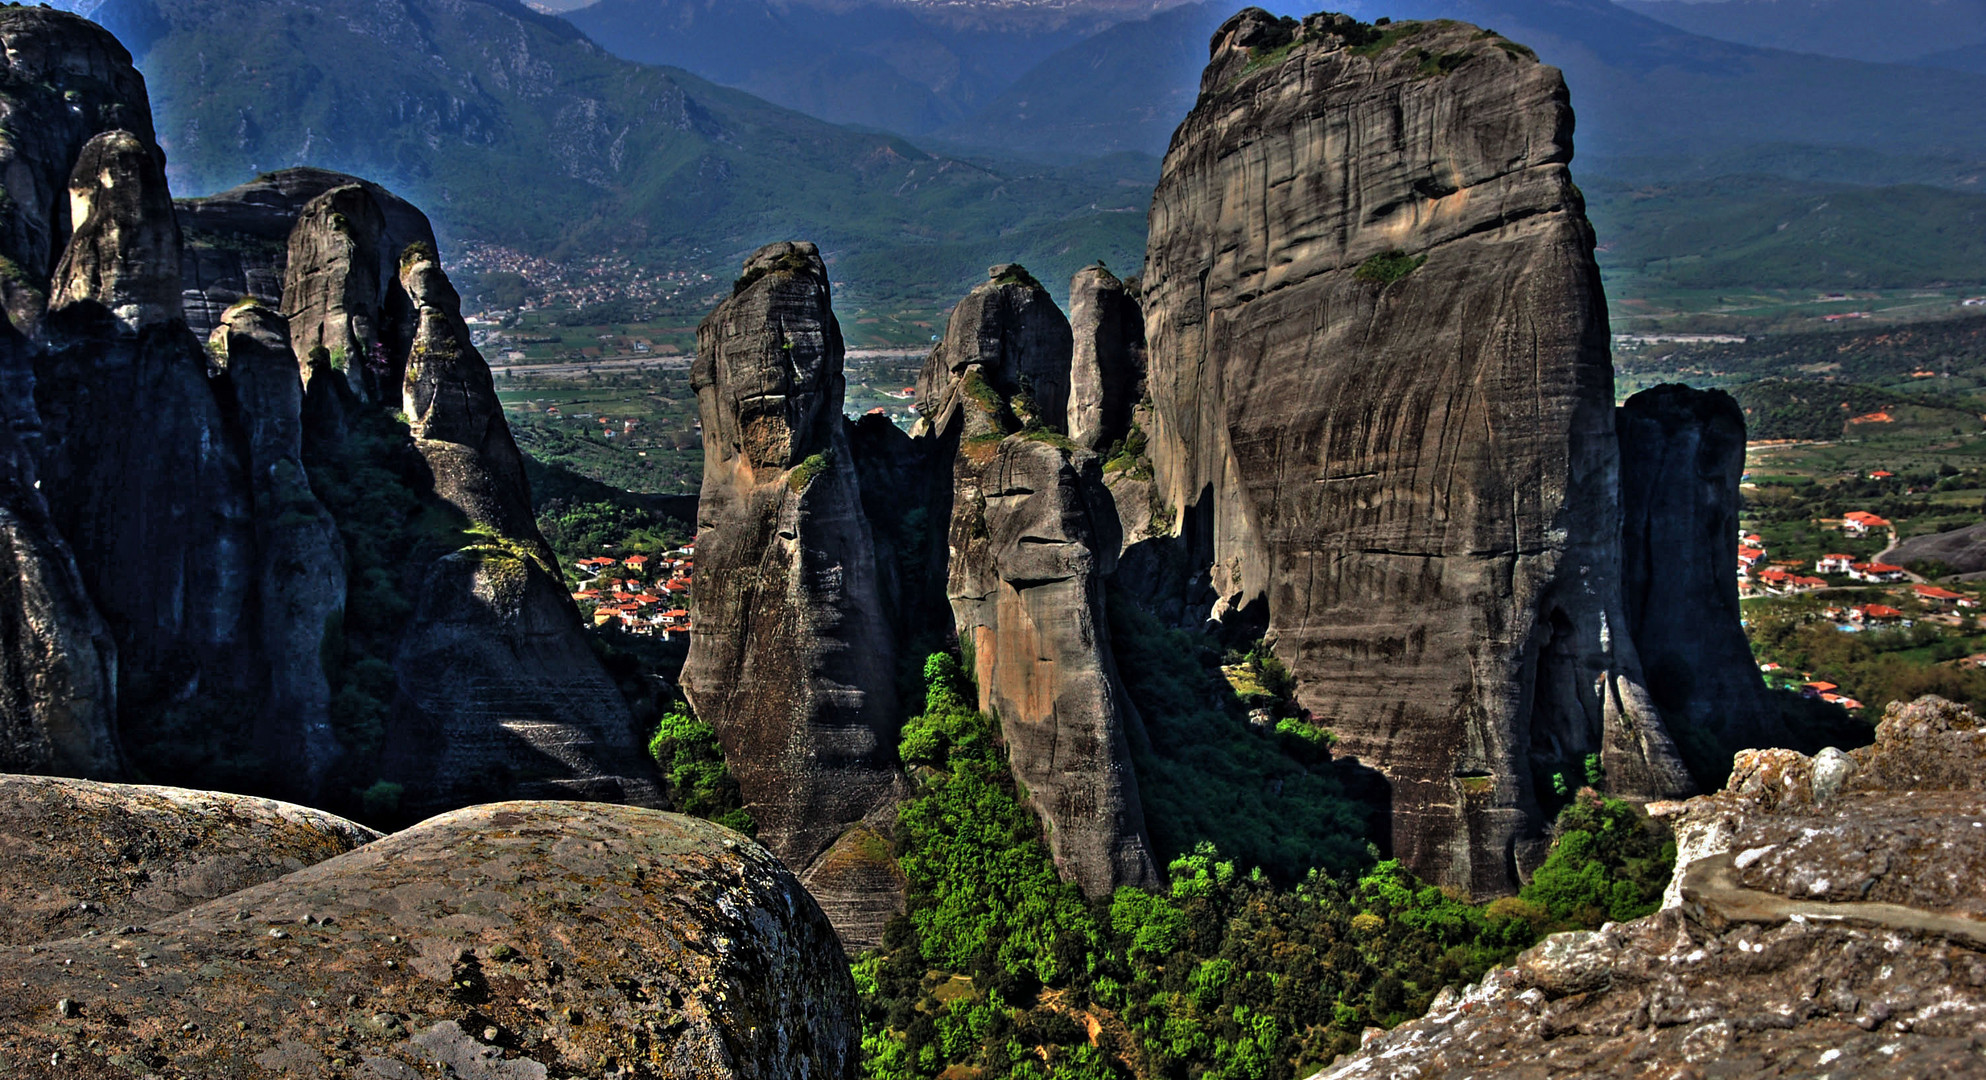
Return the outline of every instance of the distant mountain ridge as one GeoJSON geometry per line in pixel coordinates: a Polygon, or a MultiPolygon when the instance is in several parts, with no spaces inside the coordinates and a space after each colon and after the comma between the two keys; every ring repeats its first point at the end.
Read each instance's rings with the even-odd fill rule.
{"type": "Polygon", "coordinates": [[[1617,0],[1620,6],[1693,33],[1748,45],[1853,59],[1900,62],[1965,45],[1986,42],[1986,0],[1654,0],[1617,0]]]}
{"type": "Polygon", "coordinates": [[[444,232],[555,255],[619,249],[672,263],[723,268],[760,243],[796,235],[815,238],[843,273],[886,295],[920,289],[949,295],[998,260],[1027,259],[1064,276],[1096,257],[1136,266],[1142,243],[1143,194],[1106,176],[986,166],[930,154],[894,136],[852,132],[675,70],[647,67],[611,57],[565,21],[533,12],[512,0],[103,0],[95,12],[133,51],[150,84],[175,190],[191,194],[225,189],[260,171],[307,164],[376,177],[426,204],[444,232]]]}
{"type": "Polygon", "coordinates": [[[564,16],[614,55],[645,63],[683,67],[711,80],[827,120],[918,135],[959,120],[1007,89],[1017,75],[1048,55],[1123,20],[1141,18],[1186,0],[597,0],[564,16]]]}

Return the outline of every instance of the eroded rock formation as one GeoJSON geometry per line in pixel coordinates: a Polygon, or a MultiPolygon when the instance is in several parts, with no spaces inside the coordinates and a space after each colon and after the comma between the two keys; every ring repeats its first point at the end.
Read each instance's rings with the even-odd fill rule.
{"type": "MultiPolygon", "coordinates": [[[[1043,823],[1060,872],[1097,897],[1123,885],[1149,886],[1157,882],[1127,740],[1137,717],[1121,685],[1109,644],[1103,585],[1121,548],[1116,507],[1104,489],[1098,459],[1062,434],[1066,412],[1043,403],[1063,399],[1070,383],[1071,341],[1068,325],[1044,290],[1018,266],[1000,266],[955,309],[943,340],[927,361],[920,383],[920,409],[934,433],[934,452],[954,454],[947,591],[960,644],[970,659],[982,709],[999,718],[1014,774],[1043,823]]],[[[1114,398],[1098,377],[1089,396],[1099,403],[1114,398]]]]}
{"type": "Polygon", "coordinates": [[[224,372],[234,411],[233,426],[244,434],[256,553],[252,616],[258,621],[262,672],[267,691],[255,736],[265,758],[303,776],[299,791],[313,791],[342,753],[329,716],[331,689],[323,660],[342,620],[347,590],[345,551],[334,519],[313,492],[302,462],[302,387],[284,319],[270,308],[250,298],[228,308],[209,342],[209,353],[224,372]]]}
{"type": "Polygon", "coordinates": [[[684,691],[700,718],[715,727],[761,837],[821,899],[852,949],[879,940],[882,923],[901,905],[901,883],[877,859],[876,830],[891,828],[904,782],[894,762],[899,716],[893,634],[880,604],[874,550],[843,414],[843,339],[832,309],[826,270],[813,244],[780,243],[761,248],[745,264],[733,296],[701,323],[693,372],[705,447],[694,610],[697,627],[682,678],[684,691]]]}
{"type": "Polygon", "coordinates": [[[1986,909],[1976,888],[1985,860],[1986,722],[1937,697],[1890,705],[1872,747],[1807,757],[1787,750],[1739,754],[1728,788],[1714,795],[1651,808],[1676,820],[1680,853],[1668,907],[1653,916],[1599,930],[1555,935],[1462,993],[1443,992],[1426,1017],[1374,1037],[1359,1054],[1318,1075],[1329,1080],[1410,1075],[1430,1078],[1493,1075],[1623,1078],[1688,1070],[1704,1076],[1938,1076],[1976,1073],[1979,1041],[1986,1036],[1986,909]]]}
{"type": "Polygon", "coordinates": [[[1100,265],[1079,270],[1070,284],[1070,321],[1074,340],[1068,409],[1067,433],[1075,442],[1089,450],[1103,452],[1130,433],[1134,410],[1143,392],[1145,339],[1143,312],[1136,298],[1116,276],[1100,265]]]}
{"type": "Polygon", "coordinates": [[[632,807],[516,801],[461,810],[353,848],[364,831],[310,811],[203,793],[0,780],[0,817],[52,829],[23,863],[50,895],[89,895],[92,913],[44,920],[52,935],[0,949],[0,1024],[11,1060],[29,1076],[73,1075],[84,1066],[260,1078],[356,1071],[383,1078],[441,1074],[519,1080],[623,1070],[633,1074],[734,1080],[797,1077],[850,1080],[857,1075],[859,1023],[846,960],[819,907],[766,850],[708,822],[632,807]],[[46,819],[67,805],[82,810],[85,824],[135,845],[158,881],[125,897],[75,890],[73,869],[52,858],[77,840],[63,822],[46,819]],[[97,904],[145,919],[107,937],[75,937],[64,930],[99,921],[97,904]],[[171,850],[191,840],[213,855],[204,863],[171,850]],[[203,891],[223,881],[237,888],[204,903],[203,891]],[[267,872],[295,859],[313,863],[279,877],[267,872]]]}
{"type": "Polygon", "coordinates": [[[0,183],[9,199],[0,221],[0,292],[9,318],[25,333],[34,333],[48,305],[48,283],[69,241],[68,189],[73,168],[86,142],[104,131],[127,130],[143,145],[153,144],[152,118],[144,83],[123,46],[108,32],[80,17],[42,7],[16,6],[0,11],[0,183]]]}
{"type": "Polygon", "coordinates": [[[291,232],[306,204],[332,190],[350,185],[363,187],[383,216],[386,240],[378,245],[390,263],[407,244],[435,241],[424,213],[380,186],[346,174],[303,166],[269,173],[215,195],[175,201],[184,240],[183,304],[189,327],[200,337],[212,332],[227,308],[244,297],[254,297],[285,311],[284,300],[291,232]]]}
{"type": "Polygon", "coordinates": [[[1638,648],[1649,688],[1693,770],[1706,787],[1720,782],[1734,752],[1747,746],[1786,745],[1791,736],[1768,697],[1741,625],[1736,576],[1740,478],[1744,470],[1746,435],[1743,411],[1727,393],[1669,384],[1630,397],[1616,414],[1621,446],[1622,537],[1622,583],[1629,633],[1638,648]]]}
{"type": "Polygon", "coordinates": [[[1606,316],[1582,200],[1570,177],[1572,116],[1562,76],[1493,34],[1450,22],[1374,29],[1324,14],[1297,25],[1249,8],[1216,34],[1198,105],[1175,135],[1154,200],[1144,287],[1156,481],[1195,566],[1209,567],[1218,618],[1266,607],[1269,641],[1297,679],[1299,703],[1339,736],[1338,751],[1382,772],[1391,785],[1393,851],[1426,878],[1484,895],[1508,892],[1545,849],[1534,771],[1600,754],[1612,791],[1652,797],[1686,792],[1690,785],[1646,690],[1620,598],[1618,468],[1606,316]]]}

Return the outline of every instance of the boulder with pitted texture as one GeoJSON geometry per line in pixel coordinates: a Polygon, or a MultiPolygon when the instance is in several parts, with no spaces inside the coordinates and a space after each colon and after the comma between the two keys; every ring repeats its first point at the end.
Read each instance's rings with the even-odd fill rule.
{"type": "Polygon", "coordinates": [[[826,269],[812,243],[778,243],[760,249],[746,261],[732,296],[700,324],[693,378],[704,435],[704,475],[699,506],[693,636],[681,683],[698,716],[716,730],[761,837],[815,891],[851,949],[879,942],[883,923],[902,906],[902,882],[888,862],[886,841],[905,782],[894,761],[898,726],[894,636],[881,604],[873,544],[844,417],[843,339],[833,312],[826,269]]]}
{"type": "Polygon", "coordinates": [[[1395,1028],[1319,1075],[1325,1078],[1507,1076],[1585,1078],[1809,1076],[1957,1076],[1978,1074],[1986,1029],[1986,904],[1977,887],[1986,865],[1986,722],[1962,706],[1932,697],[1890,705],[1871,747],[1806,756],[1782,749],[1740,753],[1725,791],[1650,809],[1676,823],[1680,858],[1665,909],[1641,920],[1550,937],[1474,987],[1442,992],[1426,1017],[1395,1028]]]}
{"type": "Polygon", "coordinates": [[[20,932],[0,953],[0,1056],[23,1078],[140,1074],[258,1078],[344,1074],[400,1080],[435,1074],[508,1080],[601,1074],[728,1080],[854,1080],[860,1028],[849,971],[831,927],[801,885],[762,847],[710,823],[640,808],[570,803],[508,802],[453,812],[384,838],[301,808],[194,792],[43,781],[0,781],[0,814],[39,829],[18,868],[50,875],[48,895],[83,895],[90,912],[53,915],[48,938],[20,932]],[[50,854],[85,845],[48,812],[75,804],[87,823],[124,843],[122,866],[141,866],[153,879],[126,894],[103,896],[50,854]]]}
{"type": "Polygon", "coordinates": [[[1582,199],[1570,176],[1572,116],[1561,74],[1495,34],[1451,21],[1372,27],[1321,14],[1300,24],[1248,8],[1216,33],[1198,104],[1175,134],[1153,202],[1144,291],[1153,422],[1149,432],[1159,498],[1215,591],[1214,618],[1266,618],[1269,642],[1297,680],[1297,702],[1338,735],[1336,752],[1381,771],[1391,785],[1391,849],[1422,877],[1483,896],[1509,892],[1545,852],[1544,817],[1532,778],[1600,754],[1611,791],[1648,797],[1687,793],[1691,785],[1645,688],[1620,599],[1618,467],[1606,314],[1582,199]]]}

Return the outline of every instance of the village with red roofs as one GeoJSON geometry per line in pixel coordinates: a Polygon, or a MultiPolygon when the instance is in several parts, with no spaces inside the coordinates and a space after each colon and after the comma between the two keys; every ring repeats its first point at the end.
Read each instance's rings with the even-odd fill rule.
{"type": "Polygon", "coordinates": [[[627,632],[669,640],[686,640],[692,628],[690,602],[694,571],[694,541],[662,555],[632,554],[624,557],[596,556],[575,560],[581,587],[571,595],[583,611],[591,608],[594,626],[614,624],[627,632]]]}

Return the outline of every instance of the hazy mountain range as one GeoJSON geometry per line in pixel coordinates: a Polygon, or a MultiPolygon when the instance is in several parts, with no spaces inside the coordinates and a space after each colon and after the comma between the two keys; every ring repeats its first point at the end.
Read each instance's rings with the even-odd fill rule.
{"type": "MultiPolygon", "coordinates": [[[[837,272],[885,295],[950,295],[993,262],[1020,259],[1054,280],[1095,257],[1127,269],[1140,263],[1147,187],[1175,126],[1195,101],[1209,34],[1237,5],[1139,0],[1055,3],[889,0],[599,0],[557,19],[504,0],[71,0],[121,35],[148,76],[178,191],[218,190],[265,169],[308,163],[370,174],[426,203],[447,233],[553,253],[622,248],[674,263],[725,264],[760,242],[796,235],[819,240],[837,272]]],[[[1637,10],[1605,0],[1341,0],[1359,18],[1457,18],[1500,31],[1565,70],[1579,118],[1579,162],[1611,266],[1672,265],[1681,240],[1706,245],[1692,273],[1720,285],[1754,276],[1832,285],[1978,279],[1958,236],[1986,202],[1986,74],[1786,50],[1705,36],[1675,22],[1750,41],[1841,51],[1880,9],[1854,0],[1633,0],[1637,10]],[[1772,230],[1702,230],[1691,222],[1771,220],[1772,230]]],[[[1986,0],[1906,0],[1865,50],[1886,59],[1941,40],[1963,54],[1967,22],[1986,0]]]]}

